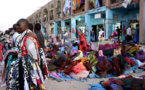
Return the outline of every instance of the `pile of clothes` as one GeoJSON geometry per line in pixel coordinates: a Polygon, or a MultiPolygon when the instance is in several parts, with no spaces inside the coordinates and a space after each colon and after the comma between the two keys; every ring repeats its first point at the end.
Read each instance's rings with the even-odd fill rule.
{"type": "Polygon", "coordinates": [[[139,49],[139,47],[132,43],[125,44],[121,45],[117,44],[113,41],[108,41],[108,40],[100,42],[99,49],[97,52],[96,50],[91,48],[87,43],[83,33],[80,36],[80,38],[79,43],[72,43],[72,53],[70,54],[67,53],[67,49],[63,49],[65,50],[62,52],[61,52],[60,48],[63,48],[60,46],[64,46],[66,45],[49,45],[46,57],[51,59],[48,62],[48,69],[50,73],[50,76],[58,81],[71,80],[83,80],[89,77],[90,78],[106,78],[118,76],[123,75],[121,74],[126,75],[133,72],[135,73],[139,73],[144,71],[145,65],[144,61],[145,61],[144,57],[145,57],[144,51],[139,49]],[[77,48],[78,46],[78,50],[77,48]]]}
{"type": "Polygon", "coordinates": [[[130,75],[131,76],[120,76],[117,78],[110,78],[109,80],[105,81],[100,81],[100,83],[94,84],[88,84],[92,87],[87,90],[145,90],[145,86],[144,88],[145,82],[145,75],[140,76],[138,77],[134,77],[130,75]]]}

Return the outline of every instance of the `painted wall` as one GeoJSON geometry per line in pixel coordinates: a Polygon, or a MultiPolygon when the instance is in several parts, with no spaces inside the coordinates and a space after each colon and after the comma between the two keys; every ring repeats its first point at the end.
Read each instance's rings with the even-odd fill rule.
{"type": "Polygon", "coordinates": [[[144,1],[144,11],[142,12],[144,12],[143,25],[143,42],[145,42],[145,0],[144,1]]]}

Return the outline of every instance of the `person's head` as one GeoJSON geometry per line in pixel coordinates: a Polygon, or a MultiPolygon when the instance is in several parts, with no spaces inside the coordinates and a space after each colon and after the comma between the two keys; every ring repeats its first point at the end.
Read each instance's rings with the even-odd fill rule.
{"type": "Polygon", "coordinates": [[[119,29],[118,25],[117,28],[118,29],[119,29]]]}
{"type": "Polygon", "coordinates": [[[32,32],[33,30],[33,24],[31,23],[28,24],[28,30],[29,28],[32,32]]]}
{"type": "Polygon", "coordinates": [[[136,27],[139,27],[139,24],[137,24],[136,27]]]}
{"type": "Polygon", "coordinates": [[[110,40],[112,37],[113,36],[109,36],[110,40]]]}
{"type": "Polygon", "coordinates": [[[35,26],[35,31],[40,31],[41,29],[41,25],[38,23],[36,23],[35,26]]]}
{"type": "Polygon", "coordinates": [[[24,31],[28,29],[28,21],[25,19],[20,19],[17,23],[18,27],[18,31],[19,33],[23,33],[24,31]]]}
{"type": "Polygon", "coordinates": [[[13,26],[14,31],[17,32],[18,32],[18,26],[19,25],[15,24],[13,26]]]}
{"type": "Polygon", "coordinates": [[[104,31],[104,28],[102,28],[102,31],[104,31]]]}

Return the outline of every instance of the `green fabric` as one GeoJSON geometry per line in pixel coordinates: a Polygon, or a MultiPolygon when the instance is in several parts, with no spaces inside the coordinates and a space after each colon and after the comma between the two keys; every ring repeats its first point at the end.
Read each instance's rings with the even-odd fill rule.
{"type": "Polygon", "coordinates": [[[53,71],[55,71],[57,68],[57,66],[51,65],[53,66],[48,66],[48,70],[53,71]]]}
{"type": "Polygon", "coordinates": [[[5,80],[7,80],[10,67],[12,62],[16,60],[16,58],[13,58],[13,54],[10,54],[8,57],[8,61],[6,67],[5,80]]]}
{"type": "Polygon", "coordinates": [[[112,41],[103,41],[99,44],[105,45],[106,44],[114,44],[114,42],[112,41]]]}
{"type": "Polygon", "coordinates": [[[121,81],[123,81],[125,85],[129,85],[133,82],[131,81],[137,80],[133,78],[131,79],[126,79],[121,81]]]}
{"type": "Polygon", "coordinates": [[[92,70],[90,71],[92,72],[96,72],[97,70],[96,71],[96,66],[98,62],[98,59],[94,56],[96,55],[92,54],[94,52],[90,52],[92,53],[87,57],[87,60],[90,64],[92,70]]]}
{"type": "Polygon", "coordinates": [[[112,54],[114,50],[115,49],[110,49],[112,50],[103,50],[104,57],[105,56],[112,55],[112,54]]]}

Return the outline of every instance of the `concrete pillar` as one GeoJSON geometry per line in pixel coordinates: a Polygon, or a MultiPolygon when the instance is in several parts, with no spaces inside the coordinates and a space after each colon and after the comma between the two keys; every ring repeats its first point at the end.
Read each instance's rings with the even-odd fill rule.
{"type": "Polygon", "coordinates": [[[139,33],[139,42],[145,42],[145,35],[144,37],[145,33],[145,16],[144,18],[145,12],[145,3],[144,5],[145,1],[145,0],[140,0],[140,24],[139,28],[140,26],[139,33]]]}
{"type": "Polygon", "coordinates": [[[75,33],[76,34],[75,30],[76,32],[76,20],[74,16],[72,19],[71,17],[71,26],[72,24],[71,28],[72,26],[71,34],[71,38],[72,38],[76,37],[75,33]]]}
{"type": "Polygon", "coordinates": [[[54,22],[54,33],[56,37],[57,35],[57,22],[54,22]]]}
{"type": "Polygon", "coordinates": [[[91,29],[91,25],[90,21],[91,23],[90,16],[87,12],[85,15],[85,19],[87,34],[86,32],[87,36],[87,42],[90,42],[91,41],[91,37],[90,33],[91,29]]]}
{"type": "Polygon", "coordinates": [[[112,33],[113,31],[113,26],[112,21],[113,17],[113,13],[110,9],[106,9],[106,18],[105,22],[106,26],[106,31],[105,29],[106,33],[105,31],[106,36],[105,34],[106,37],[105,37],[107,40],[112,33]]]}
{"type": "Polygon", "coordinates": [[[89,9],[89,0],[85,0],[85,11],[86,13],[89,9]]]}
{"type": "Polygon", "coordinates": [[[106,4],[105,4],[107,9],[109,9],[109,8],[111,4],[111,0],[106,0],[106,4]]]}

